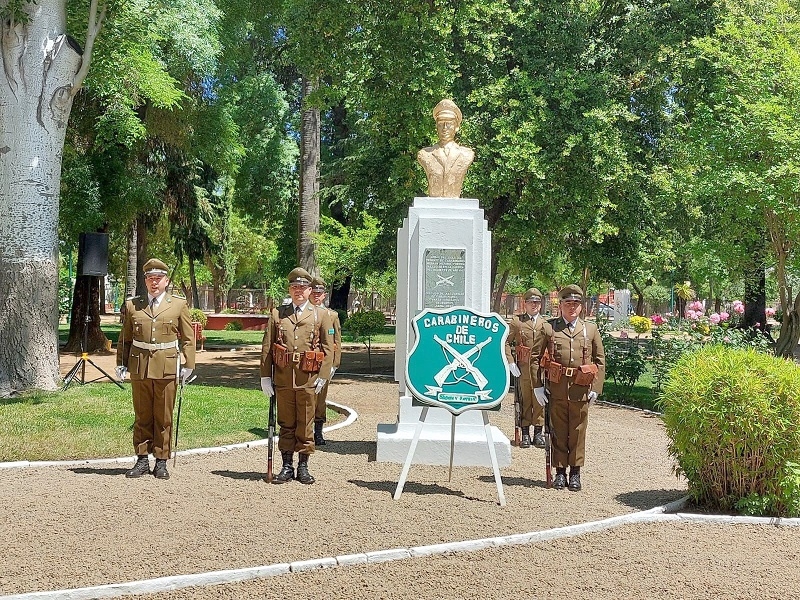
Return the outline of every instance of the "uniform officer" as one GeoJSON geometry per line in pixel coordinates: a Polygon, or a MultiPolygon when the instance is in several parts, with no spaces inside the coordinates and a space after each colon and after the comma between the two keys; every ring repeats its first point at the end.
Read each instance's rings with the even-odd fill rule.
{"type": "Polygon", "coordinates": [[[521,389],[522,402],[521,413],[522,438],[520,448],[529,448],[531,444],[530,425],[534,426],[533,446],[544,449],[545,441],[542,431],[544,422],[543,407],[534,401],[533,389],[541,386],[537,359],[544,347],[544,335],[543,328],[547,326],[546,320],[539,314],[542,306],[542,294],[537,288],[530,288],[524,293],[525,312],[514,316],[509,327],[509,334],[506,341],[505,351],[511,374],[516,377],[521,389]],[[512,347],[514,348],[516,359],[512,355],[512,347]]]}
{"type": "MultiPolygon", "coordinates": [[[[550,393],[552,429],[553,460],[556,465],[555,489],[563,489],[566,485],[572,492],[581,490],[580,470],[585,460],[585,443],[589,406],[602,392],[605,373],[605,359],[602,341],[596,325],[580,318],[584,297],[583,292],[578,285],[568,285],[560,293],[560,317],[550,321],[553,330],[546,336],[546,347],[550,362],[545,371],[550,393]],[[568,485],[566,467],[570,468],[568,485]]],[[[535,390],[536,398],[542,406],[548,401],[543,387],[535,390]]]]}
{"type": "Polygon", "coordinates": [[[167,265],[158,259],[150,259],[143,266],[148,294],[126,300],[124,311],[124,321],[117,348],[117,375],[122,380],[130,372],[135,417],[133,433],[133,443],[137,458],[135,465],[126,473],[126,477],[137,478],[150,472],[148,454],[152,453],[156,460],[153,476],[160,479],[169,479],[166,462],[171,452],[173,410],[179,376],[185,381],[195,367],[195,345],[189,310],[185,299],[166,293],[169,281],[167,265]]]}
{"type": "MultiPolygon", "coordinates": [[[[312,304],[327,312],[331,322],[331,327],[328,332],[333,338],[334,352],[331,373],[331,379],[340,366],[341,358],[341,327],[338,312],[325,307],[327,283],[319,276],[313,278],[310,300],[312,304]]],[[[315,445],[327,445],[323,435],[323,426],[326,421],[327,406],[326,402],[329,386],[329,381],[317,395],[314,423],[314,439],[315,445]]]]}
{"type": "Polygon", "coordinates": [[[291,303],[272,310],[270,320],[262,341],[261,366],[261,388],[269,397],[276,393],[277,403],[277,419],[280,426],[279,445],[283,462],[282,470],[272,479],[273,483],[285,483],[294,478],[293,453],[300,452],[296,480],[311,485],[315,480],[308,470],[309,455],[314,452],[313,427],[316,404],[316,394],[320,392],[330,378],[334,352],[334,335],[329,332],[332,328],[326,309],[319,309],[309,301],[312,277],[303,268],[295,268],[288,276],[291,303]]]}

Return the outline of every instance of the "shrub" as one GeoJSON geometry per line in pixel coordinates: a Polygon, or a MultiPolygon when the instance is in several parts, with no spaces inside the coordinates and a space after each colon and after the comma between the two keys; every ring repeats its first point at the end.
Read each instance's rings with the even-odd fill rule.
{"type": "Polygon", "coordinates": [[[224,330],[229,331],[241,331],[243,328],[241,321],[234,320],[229,322],[224,326],[224,330]]]}
{"type": "Polygon", "coordinates": [[[190,318],[192,322],[197,322],[201,324],[205,328],[208,320],[207,317],[203,311],[197,308],[190,309],[190,318]]]}
{"type": "Polygon", "coordinates": [[[772,516],[800,516],[800,369],[791,362],[749,349],[740,349],[714,345],[707,345],[682,356],[671,371],[659,401],[670,442],[669,452],[677,460],[676,473],[686,476],[690,496],[696,503],[714,509],[772,516]]]}
{"type": "Polygon", "coordinates": [[[640,316],[632,316],[630,319],[630,323],[634,330],[638,334],[642,334],[651,331],[652,325],[651,319],[646,317],[640,316]]]}
{"type": "Polygon", "coordinates": [[[382,311],[374,310],[353,313],[347,320],[347,330],[357,339],[363,337],[369,339],[374,335],[383,331],[385,323],[385,317],[382,311]]]}

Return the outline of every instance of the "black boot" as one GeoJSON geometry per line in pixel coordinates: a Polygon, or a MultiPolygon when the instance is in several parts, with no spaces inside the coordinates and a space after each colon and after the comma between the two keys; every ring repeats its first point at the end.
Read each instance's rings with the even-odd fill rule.
{"type": "Polygon", "coordinates": [[[545,448],[545,439],[543,433],[543,426],[534,426],[534,430],[533,445],[537,448],[545,448]]]}
{"type": "Polygon", "coordinates": [[[283,463],[281,471],[272,478],[272,483],[281,484],[290,481],[294,478],[293,456],[293,452],[287,451],[281,452],[283,463]]]}
{"type": "Polygon", "coordinates": [[[561,467],[557,467],[556,471],[556,475],[554,479],[553,485],[554,489],[562,490],[566,487],[567,483],[566,472],[566,468],[561,467]]]}
{"type": "Polygon", "coordinates": [[[297,471],[296,479],[304,484],[313,484],[315,481],[314,477],[309,473],[308,468],[308,462],[309,454],[300,453],[299,456],[299,461],[297,471]]]}
{"type": "Polygon", "coordinates": [[[126,472],[126,478],[137,478],[150,473],[148,455],[138,455],[137,460],[135,464],[132,469],[126,472]]]}
{"type": "Polygon", "coordinates": [[[314,421],[314,439],[315,445],[320,446],[326,445],[326,441],[323,436],[323,427],[324,423],[321,421],[314,421]]]}
{"type": "Polygon", "coordinates": [[[570,469],[568,489],[571,491],[580,491],[582,487],[580,477],[580,467],[572,466],[570,469]]]}
{"type": "Polygon", "coordinates": [[[154,477],[161,479],[169,479],[169,474],[167,470],[166,459],[156,459],[156,464],[153,473],[154,477]]]}
{"type": "Polygon", "coordinates": [[[524,426],[520,429],[522,429],[522,437],[520,445],[520,448],[528,448],[531,446],[530,431],[530,426],[524,426]]]}

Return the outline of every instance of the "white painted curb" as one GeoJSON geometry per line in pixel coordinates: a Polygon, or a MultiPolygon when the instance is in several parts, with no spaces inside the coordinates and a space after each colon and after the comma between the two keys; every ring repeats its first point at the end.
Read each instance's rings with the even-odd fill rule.
{"type": "MultiPolygon", "coordinates": [[[[0,470],[7,469],[32,468],[58,466],[66,467],[73,466],[108,464],[127,464],[136,459],[136,456],[113,458],[72,460],[68,461],[28,461],[0,462],[0,470]]],[[[262,439],[253,441],[217,447],[189,449],[177,452],[177,456],[201,455],[226,452],[239,449],[245,449],[267,445],[268,439],[262,439]]],[[[345,420],[322,430],[328,432],[350,426],[358,419],[358,413],[350,407],[330,401],[326,401],[335,411],[348,415],[345,420]]],[[[279,436],[275,436],[276,441],[279,436]]]]}
{"type": "Polygon", "coordinates": [[[739,524],[750,524],[800,527],[800,519],[786,519],[700,515],[673,512],[685,507],[689,500],[685,497],[669,504],[648,510],[586,523],[536,532],[407,548],[397,548],[363,553],[313,559],[278,564],[159,578],[147,580],[64,590],[26,593],[7,596],[0,596],[0,600],[83,600],[168,591],[191,587],[233,583],[291,573],[298,573],[323,568],[339,567],[428,557],[459,552],[472,552],[488,548],[537,543],[611,529],[621,525],[680,521],[706,523],[739,524]]]}

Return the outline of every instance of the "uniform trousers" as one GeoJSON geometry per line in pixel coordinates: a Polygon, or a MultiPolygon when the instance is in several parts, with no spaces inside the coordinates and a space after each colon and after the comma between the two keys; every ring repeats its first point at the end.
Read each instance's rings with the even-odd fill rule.
{"type": "Polygon", "coordinates": [[[170,459],[171,446],[173,411],[177,387],[175,376],[168,379],[152,379],[148,378],[141,380],[135,379],[131,381],[135,418],[133,432],[133,443],[137,455],[145,455],[152,453],[156,459],[170,459]]]}
{"type": "Polygon", "coordinates": [[[331,382],[326,382],[326,383],[322,390],[316,396],[316,409],[314,418],[315,422],[321,422],[323,423],[327,421],[327,406],[326,401],[328,393],[329,383],[331,382]]]}
{"type": "Polygon", "coordinates": [[[316,407],[316,395],[313,388],[304,388],[296,389],[279,387],[276,391],[277,405],[277,418],[280,428],[278,448],[282,452],[298,452],[306,454],[310,454],[314,452],[315,447],[313,439],[313,424],[316,407]]]}
{"type": "Polygon", "coordinates": [[[589,401],[571,401],[564,398],[551,398],[550,405],[550,414],[552,429],[551,436],[553,456],[553,461],[556,467],[583,466],[585,458],[585,443],[589,409],[589,401]]]}
{"type": "Polygon", "coordinates": [[[543,409],[534,398],[532,380],[530,376],[525,376],[523,371],[518,380],[520,386],[522,398],[521,415],[521,427],[528,427],[532,425],[541,427],[544,423],[544,414],[543,409]]]}

